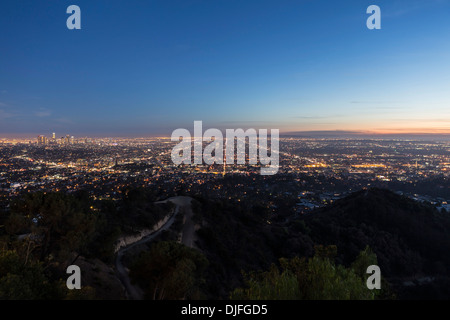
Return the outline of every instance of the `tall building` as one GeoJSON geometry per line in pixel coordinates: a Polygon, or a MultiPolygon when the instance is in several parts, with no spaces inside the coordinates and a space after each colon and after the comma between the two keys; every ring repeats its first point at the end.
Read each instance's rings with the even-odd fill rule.
{"type": "Polygon", "coordinates": [[[44,145],[48,144],[48,138],[42,135],[40,135],[39,137],[38,135],[37,141],[39,145],[44,145]]]}
{"type": "Polygon", "coordinates": [[[51,144],[56,144],[57,142],[56,137],[56,133],[53,132],[52,135],[52,137],[50,141],[51,144]]]}

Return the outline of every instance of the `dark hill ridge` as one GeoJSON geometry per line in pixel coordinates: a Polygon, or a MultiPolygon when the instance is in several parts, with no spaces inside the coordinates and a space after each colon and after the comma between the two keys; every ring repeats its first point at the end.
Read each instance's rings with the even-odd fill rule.
{"type": "Polygon", "coordinates": [[[366,245],[370,246],[377,255],[380,266],[385,277],[406,279],[427,276],[450,276],[450,214],[441,213],[431,206],[417,202],[387,190],[377,189],[362,190],[336,202],[330,206],[317,210],[304,218],[306,225],[311,229],[310,236],[315,243],[337,245],[339,254],[338,261],[348,264],[366,245]]]}
{"type": "MultiPolygon", "coordinates": [[[[382,274],[392,285],[399,298],[450,298],[450,214],[439,213],[435,208],[415,201],[386,190],[370,189],[356,192],[326,207],[317,209],[306,215],[292,219],[288,222],[269,223],[272,213],[262,206],[256,206],[246,202],[199,199],[195,211],[195,221],[201,226],[197,233],[197,246],[209,260],[211,266],[205,271],[206,284],[205,291],[208,297],[217,298],[226,298],[233,289],[244,286],[241,271],[249,272],[268,269],[271,263],[278,263],[278,258],[311,257],[315,254],[314,245],[336,245],[338,253],[335,262],[348,266],[355,260],[360,252],[368,245],[377,255],[382,274]]],[[[278,212],[286,216],[290,213],[278,212]]]]}

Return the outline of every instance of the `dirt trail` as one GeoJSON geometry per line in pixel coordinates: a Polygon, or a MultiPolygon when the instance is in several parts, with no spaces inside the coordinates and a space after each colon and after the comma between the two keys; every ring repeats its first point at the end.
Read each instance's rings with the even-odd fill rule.
{"type": "Polygon", "coordinates": [[[163,201],[156,202],[156,204],[161,203],[166,203],[168,200],[176,205],[174,213],[163,226],[140,240],[120,249],[117,253],[115,261],[115,266],[120,280],[125,288],[127,298],[133,300],[142,300],[144,295],[142,290],[139,287],[132,284],[127,270],[122,263],[123,256],[127,251],[136,246],[146,243],[155,239],[161,232],[170,228],[180,210],[186,214],[186,222],[183,229],[182,243],[188,246],[192,247],[194,231],[194,225],[191,219],[192,215],[191,202],[192,198],[183,196],[176,197],[173,197],[163,201]]]}

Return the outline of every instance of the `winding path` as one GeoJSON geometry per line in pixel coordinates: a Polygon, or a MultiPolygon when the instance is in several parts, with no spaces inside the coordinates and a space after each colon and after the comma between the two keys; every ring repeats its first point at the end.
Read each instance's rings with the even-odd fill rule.
{"type": "MultiPolygon", "coordinates": [[[[191,202],[192,198],[181,196],[173,197],[163,201],[156,202],[156,204],[161,203],[165,203],[169,201],[177,205],[173,214],[166,223],[157,230],[150,234],[146,236],[140,240],[120,249],[117,253],[115,261],[115,266],[120,280],[124,286],[126,291],[126,295],[128,299],[135,300],[142,300],[144,295],[143,291],[139,287],[132,284],[127,270],[124,266],[122,262],[123,255],[129,250],[137,246],[151,241],[161,233],[161,232],[170,228],[179,212],[181,207],[187,210],[187,212],[192,212],[191,207],[191,202]]],[[[184,231],[183,233],[183,239],[184,237],[184,231]]],[[[190,216],[188,220],[190,221],[190,216]]]]}

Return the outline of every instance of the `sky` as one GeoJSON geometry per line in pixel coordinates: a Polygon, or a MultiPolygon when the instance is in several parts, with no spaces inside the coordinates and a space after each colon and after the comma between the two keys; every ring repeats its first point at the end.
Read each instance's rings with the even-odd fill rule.
{"type": "Polygon", "coordinates": [[[316,0],[294,1],[272,0],[178,0],[151,1],[133,0],[1,0],[0,5],[0,137],[45,135],[106,136],[120,137],[170,135],[174,129],[183,128],[193,131],[193,120],[202,120],[204,128],[257,128],[278,129],[282,132],[311,131],[352,131],[378,133],[450,133],[450,0],[352,0],[332,1],[316,0]],[[67,7],[74,4],[81,8],[81,30],[70,30],[66,27],[67,7]],[[381,30],[368,30],[366,8],[373,3],[381,8],[381,30]]]}

